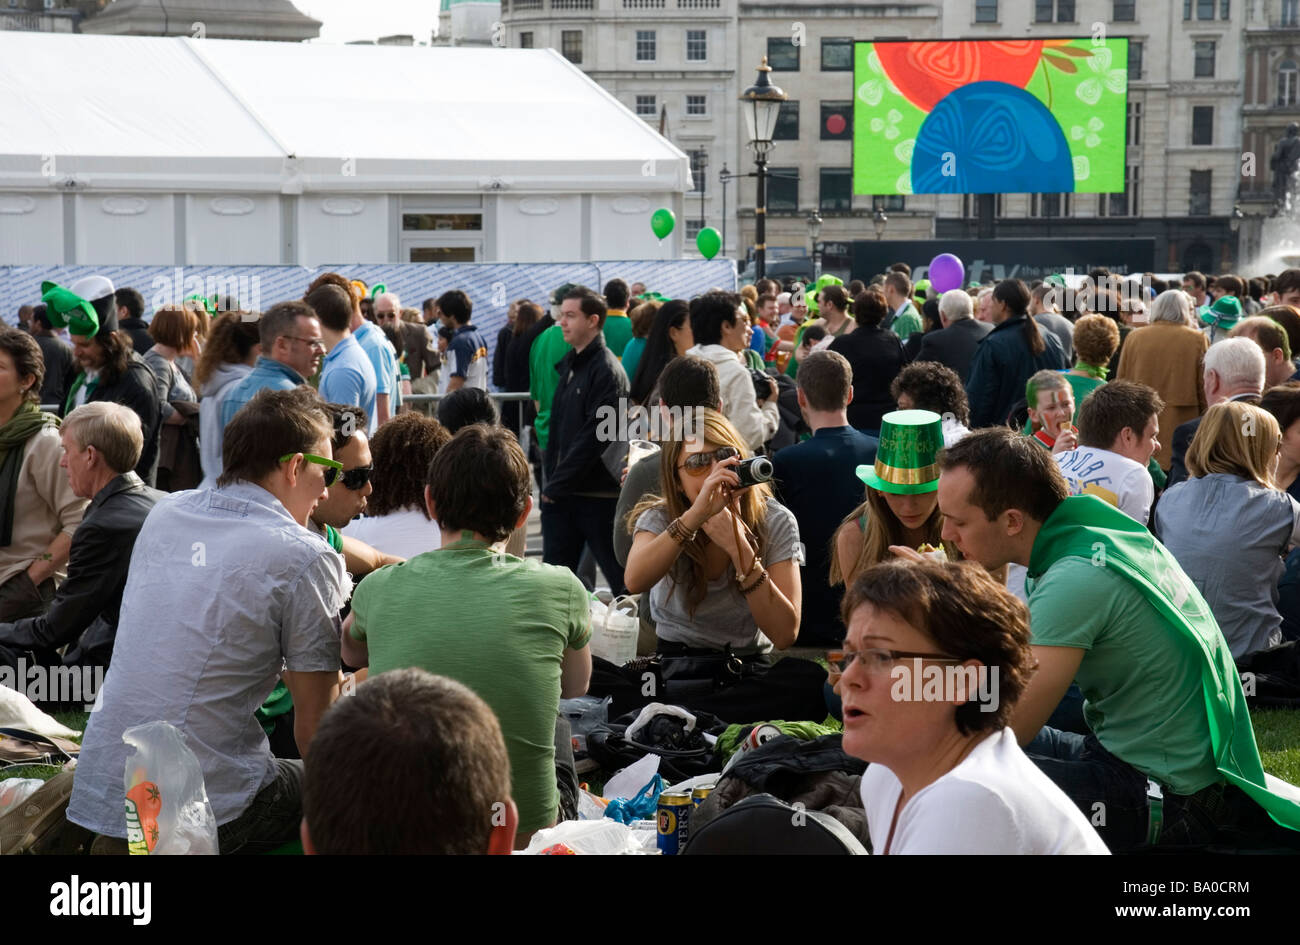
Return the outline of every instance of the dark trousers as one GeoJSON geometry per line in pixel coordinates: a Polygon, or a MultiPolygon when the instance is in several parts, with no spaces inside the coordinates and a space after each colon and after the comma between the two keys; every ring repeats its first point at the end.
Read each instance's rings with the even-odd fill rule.
{"type": "Polygon", "coordinates": [[[25,569],[15,574],[0,585],[0,622],[13,622],[27,617],[38,616],[48,611],[55,592],[55,583],[53,578],[47,578],[39,587],[33,584],[25,569]]]}
{"type": "Polygon", "coordinates": [[[541,504],[541,523],[543,535],[543,559],[545,563],[567,567],[578,573],[584,544],[589,546],[614,595],[619,596],[626,593],[623,567],[619,564],[613,548],[613,526],[617,503],[616,497],[567,496],[541,504]]]}

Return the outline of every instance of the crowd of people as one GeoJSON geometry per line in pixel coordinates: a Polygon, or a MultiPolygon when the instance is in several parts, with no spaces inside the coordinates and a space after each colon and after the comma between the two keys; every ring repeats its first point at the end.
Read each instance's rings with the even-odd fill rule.
{"type": "Polygon", "coordinates": [[[67,801],[35,848],[125,853],[123,731],[161,718],[182,731],[201,766],[223,853],[268,851],[300,839],[306,853],[509,852],[577,811],[574,743],[559,701],[585,694],[676,704],[732,722],[837,719],[845,764],[868,762],[859,798],[874,853],[1108,853],[1149,847],[1300,848],[1300,791],[1263,773],[1241,676],[1264,659],[1281,686],[1300,687],[1300,402],[1300,269],[1258,279],[1188,273],[1179,284],[1092,271],[1080,286],[1057,276],[934,292],[901,262],[867,282],[759,283],[673,300],[621,279],[514,302],[490,355],[468,294],[455,288],[410,310],[392,293],[329,272],[261,313],[198,297],[145,314],[141,294],[92,275],[65,287],[50,282],[0,337],[0,665],[107,668],[77,766],[42,789],[67,801]],[[641,658],[622,667],[592,656],[591,602],[597,588],[640,601],[641,658]],[[541,560],[524,554],[534,508],[543,534],[541,560]],[[497,405],[488,389],[530,396],[497,405]],[[665,688],[636,692],[648,670],[665,688]]]}

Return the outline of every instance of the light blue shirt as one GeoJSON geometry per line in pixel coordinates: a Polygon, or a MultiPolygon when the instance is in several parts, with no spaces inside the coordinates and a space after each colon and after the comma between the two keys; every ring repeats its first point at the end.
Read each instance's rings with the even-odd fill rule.
{"type": "Polygon", "coordinates": [[[163,498],[149,514],[134,545],[111,666],[85,734],[68,814],[70,820],[98,833],[125,838],[124,777],[128,749],[121,736],[130,727],[161,719],[179,728],[198,760],[218,825],[237,819],[277,773],[267,738],[253,714],[271,692],[282,669],[297,672],[336,672],[340,667],[339,613],[352,588],[341,556],[296,521],[275,497],[258,485],[241,481],[224,488],[174,493],[163,498]]]}
{"type": "Polygon", "coordinates": [[[278,361],[264,356],[260,356],[251,372],[224,397],[221,413],[221,425],[223,430],[237,412],[255,396],[258,391],[265,388],[276,390],[290,390],[305,383],[305,379],[292,368],[278,361]]]}
{"type": "Polygon", "coordinates": [[[225,400],[241,381],[251,374],[253,367],[245,364],[222,364],[204,386],[199,404],[200,428],[200,459],[204,477],[201,488],[214,488],[222,470],[222,454],[224,439],[224,426],[221,422],[225,400]]]}
{"type": "Polygon", "coordinates": [[[364,321],[360,328],[353,332],[353,336],[368,356],[375,371],[377,394],[392,394],[397,390],[398,378],[396,353],[381,329],[368,321],[364,321]]]}
{"type": "Polygon", "coordinates": [[[368,419],[368,433],[372,435],[377,427],[376,406],[377,385],[374,367],[356,339],[349,335],[337,344],[324,359],[319,385],[319,393],[328,402],[347,405],[359,406],[366,411],[368,419]]]}

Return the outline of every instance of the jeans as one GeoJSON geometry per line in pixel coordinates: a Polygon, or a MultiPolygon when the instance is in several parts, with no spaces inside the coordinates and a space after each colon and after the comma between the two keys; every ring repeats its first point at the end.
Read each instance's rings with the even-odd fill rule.
{"type": "Polygon", "coordinates": [[[221,855],[264,853],[299,839],[302,816],[302,786],[304,771],[304,761],[275,758],[277,773],[275,779],[257,794],[248,808],[236,819],[218,827],[218,843],[221,855]]]}
{"type": "Polygon", "coordinates": [[[1090,732],[1083,715],[1084,698],[1077,684],[1072,683],[1059,704],[1047,721],[1046,726],[1064,732],[1086,735],[1090,732]]]}
{"type": "Polygon", "coordinates": [[[543,536],[543,559],[544,563],[567,567],[577,574],[584,544],[589,546],[614,595],[625,595],[624,572],[615,555],[613,545],[613,525],[617,503],[617,497],[564,496],[541,504],[541,521],[543,536]]]}

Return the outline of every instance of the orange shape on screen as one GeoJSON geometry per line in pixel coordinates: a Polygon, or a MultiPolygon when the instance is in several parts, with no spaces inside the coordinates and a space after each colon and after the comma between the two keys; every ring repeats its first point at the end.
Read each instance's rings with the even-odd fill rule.
{"type": "Polygon", "coordinates": [[[909,101],[927,113],[943,98],[958,87],[980,81],[1000,81],[1023,89],[1038,66],[1045,41],[989,41],[884,42],[873,46],[886,75],[909,101]]]}

